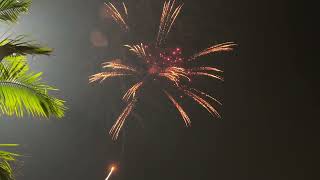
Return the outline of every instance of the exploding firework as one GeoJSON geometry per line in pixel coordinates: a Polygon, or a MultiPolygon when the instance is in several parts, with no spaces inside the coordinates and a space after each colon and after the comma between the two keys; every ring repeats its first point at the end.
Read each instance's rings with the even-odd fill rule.
{"type": "MultiPolygon", "coordinates": [[[[223,81],[221,74],[223,71],[214,67],[205,66],[189,68],[188,63],[194,61],[203,56],[214,53],[233,50],[235,43],[230,42],[214,45],[195,54],[188,58],[183,57],[183,50],[179,47],[173,48],[167,47],[165,42],[170,31],[174,23],[182,8],[183,4],[177,4],[175,0],[169,0],[164,3],[158,32],[154,42],[148,43],[130,44],[124,45],[130,53],[131,52],[140,62],[139,66],[132,63],[123,63],[124,61],[118,59],[109,61],[102,64],[105,71],[90,76],[90,83],[98,81],[102,82],[108,78],[126,76],[134,76],[138,81],[124,94],[123,99],[127,105],[109,132],[115,141],[118,137],[119,133],[127,118],[134,108],[136,103],[139,99],[139,91],[148,83],[156,82],[169,84],[161,86],[163,92],[169,100],[178,111],[187,126],[191,126],[191,121],[187,113],[169,91],[174,90],[179,92],[185,96],[182,97],[188,97],[207,110],[214,117],[220,118],[220,115],[214,107],[213,103],[222,104],[211,96],[201,91],[190,86],[193,77],[198,76],[202,76],[223,81]],[[151,78],[154,81],[146,81],[151,78]]],[[[130,30],[128,23],[129,17],[127,6],[123,2],[118,8],[110,2],[105,4],[107,9],[106,13],[118,24],[123,31],[128,33],[130,30]]]]}

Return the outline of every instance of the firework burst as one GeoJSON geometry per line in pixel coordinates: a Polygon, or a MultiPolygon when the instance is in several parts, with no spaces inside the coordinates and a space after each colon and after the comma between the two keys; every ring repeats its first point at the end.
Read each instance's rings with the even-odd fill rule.
{"type": "MultiPolygon", "coordinates": [[[[123,95],[123,100],[127,105],[114,124],[109,132],[113,139],[116,140],[125,121],[132,111],[136,103],[139,99],[139,91],[143,88],[146,83],[151,83],[155,81],[161,83],[167,83],[169,87],[163,85],[162,90],[168,99],[178,111],[187,126],[191,126],[191,121],[187,113],[169,91],[173,89],[188,97],[204,108],[214,117],[220,118],[220,115],[214,107],[213,103],[221,105],[220,102],[211,96],[197,89],[189,87],[194,76],[203,76],[208,78],[212,78],[223,81],[221,74],[223,71],[215,67],[204,66],[188,68],[188,63],[208,54],[233,50],[236,44],[232,42],[228,42],[212,46],[199,52],[188,58],[182,57],[182,48],[171,48],[165,46],[165,42],[170,31],[174,23],[182,8],[183,4],[177,4],[175,0],[169,0],[164,3],[163,9],[160,21],[159,30],[154,42],[150,43],[129,44],[125,45],[126,49],[139,59],[145,68],[126,63],[120,60],[112,60],[101,64],[105,71],[90,76],[90,83],[98,81],[102,82],[108,78],[126,76],[134,76],[139,80],[123,95]],[[153,81],[146,81],[150,76],[153,81]]],[[[118,8],[111,3],[106,3],[107,10],[106,12],[120,27],[125,32],[129,32],[130,29],[127,23],[129,16],[127,7],[124,2],[118,8]]]]}

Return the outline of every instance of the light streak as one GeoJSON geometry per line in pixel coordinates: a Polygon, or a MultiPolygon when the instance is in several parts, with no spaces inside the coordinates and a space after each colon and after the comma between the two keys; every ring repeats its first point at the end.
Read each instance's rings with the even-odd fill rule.
{"type": "Polygon", "coordinates": [[[115,168],[116,167],[112,166],[108,175],[105,180],[108,180],[111,176],[115,168]]]}
{"type": "Polygon", "coordinates": [[[168,33],[170,32],[173,25],[177,17],[181,10],[183,5],[179,5],[174,9],[175,4],[175,0],[170,0],[164,3],[164,4],[162,13],[160,21],[159,30],[158,32],[156,44],[159,46],[159,45],[163,44],[163,42],[167,37],[168,33]]]}
{"type": "Polygon", "coordinates": [[[191,72],[188,74],[198,76],[205,76],[210,77],[221,80],[222,81],[224,81],[223,77],[209,73],[203,72],[191,72]]]}
{"type": "Polygon", "coordinates": [[[128,116],[131,112],[133,108],[136,101],[136,99],[134,99],[129,103],[128,104],[116,121],[115,124],[114,124],[109,132],[110,135],[112,135],[112,139],[115,140],[118,138],[119,133],[121,129],[124,124],[124,123],[128,116]]]}
{"type": "Polygon", "coordinates": [[[187,127],[191,126],[191,121],[187,114],[175,99],[166,91],[163,92],[168,96],[168,97],[174,105],[179,112],[180,112],[181,116],[183,119],[187,127]]]}
{"type": "Polygon", "coordinates": [[[186,89],[183,89],[184,93],[190,97],[195,101],[209,112],[212,116],[217,116],[215,117],[221,118],[220,114],[219,114],[213,106],[208,102],[199,96],[190,91],[186,89]]]}
{"type": "Polygon", "coordinates": [[[234,47],[235,45],[236,47],[236,44],[232,42],[226,42],[224,43],[218,44],[210,47],[192,56],[189,60],[190,61],[195,59],[201,56],[202,56],[212,53],[226,51],[232,51],[234,47]]]}
{"type": "Polygon", "coordinates": [[[140,83],[137,83],[130,88],[125,94],[123,97],[123,101],[124,99],[127,103],[128,102],[130,98],[135,99],[136,95],[137,92],[140,87],[142,86],[143,82],[138,82],[140,83]]]}
{"type": "MultiPolygon", "coordinates": [[[[121,14],[118,10],[113,4],[109,2],[110,3],[105,3],[105,4],[107,8],[107,14],[121,27],[122,27],[126,32],[129,28],[125,20],[121,14]]],[[[123,6],[125,10],[126,16],[127,14],[127,9],[124,3],[123,2],[123,6]]]]}
{"type": "Polygon", "coordinates": [[[90,75],[89,83],[90,83],[100,80],[100,82],[104,81],[105,79],[113,77],[126,76],[131,76],[132,74],[125,73],[113,72],[103,72],[95,74],[91,76],[90,75]]]}
{"type": "Polygon", "coordinates": [[[115,69],[126,70],[134,72],[136,72],[136,70],[132,67],[119,63],[118,64],[116,59],[115,61],[108,62],[104,62],[102,65],[103,68],[108,68],[115,69]]]}
{"type": "Polygon", "coordinates": [[[129,51],[133,52],[135,54],[139,57],[142,58],[146,58],[147,56],[146,52],[145,47],[142,42],[140,45],[132,45],[134,46],[128,45],[124,45],[124,46],[129,48],[129,51]]]}

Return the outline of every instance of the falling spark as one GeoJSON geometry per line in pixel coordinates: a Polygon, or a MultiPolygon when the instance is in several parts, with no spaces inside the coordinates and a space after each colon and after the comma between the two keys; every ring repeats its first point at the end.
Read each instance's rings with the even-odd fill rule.
{"type": "Polygon", "coordinates": [[[124,99],[127,103],[128,102],[130,98],[134,99],[136,95],[136,93],[143,83],[144,82],[141,82],[137,83],[130,88],[123,97],[123,101],[124,99]]]}
{"type": "Polygon", "coordinates": [[[212,67],[196,67],[189,70],[194,71],[210,71],[223,72],[222,70],[212,67]]]}
{"type": "MultiPolygon", "coordinates": [[[[108,11],[106,11],[109,16],[121,27],[122,27],[126,32],[129,28],[125,20],[118,10],[113,4],[109,2],[110,3],[105,3],[106,7],[107,7],[106,10],[108,11]]],[[[123,4],[125,10],[126,16],[127,14],[127,9],[124,3],[123,4]]]]}
{"type": "Polygon", "coordinates": [[[180,113],[187,127],[190,126],[191,126],[191,121],[187,114],[183,109],[173,97],[166,91],[164,91],[165,93],[177,109],[180,113]]]}
{"type": "Polygon", "coordinates": [[[221,117],[220,115],[212,105],[208,102],[199,96],[190,91],[186,89],[184,89],[183,92],[194,100],[200,105],[206,109],[212,116],[215,116],[219,118],[221,117]]]}
{"type": "Polygon", "coordinates": [[[218,79],[222,81],[224,81],[223,77],[220,77],[220,76],[209,73],[201,72],[191,72],[188,74],[193,75],[200,76],[198,75],[202,76],[206,76],[218,79]]]}
{"type": "Polygon", "coordinates": [[[104,68],[118,69],[122,70],[126,70],[134,72],[136,72],[136,70],[132,67],[119,63],[118,64],[116,59],[115,61],[107,62],[103,63],[102,66],[104,68]]]}
{"type": "Polygon", "coordinates": [[[171,81],[177,86],[179,86],[179,84],[182,78],[184,78],[188,80],[189,81],[191,81],[190,76],[189,78],[190,73],[185,70],[184,68],[174,67],[169,67],[167,68],[166,68],[164,72],[158,74],[160,75],[158,76],[162,76],[167,78],[171,81]]]}
{"type": "Polygon", "coordinates": [[[117,139],[120,131],[127,117],[131,112],[133,108],[136,101],[134,98],[126,107],[123,111],[121,115],[120,115],[115,123],[112,127],[110,131],[109,132],[110,135],[112,135],[112,139],[115,140],[117,139]]]}
{"type": "Polygon", "coordinates": [[[100,72],[102,73],[98,73],[91,76],[89,80],[90,83],[100,80],[100,82],[101,82],[108,78],[114,77],[125,76],[129,76],[133,74],[124,73],[114,72],[100,72]]]}
{"type": "Polygon", "coordinates": [[[166,38],[172,27],[177,17],[181,10],[183,5],[182,4],[175,8],[174,12],[173,10],[175,5],[175,0],[172,1],[170,0],[169,1],[164,3],[163,9],[160,21],[159,29],[157,39],[157,44],[158,46],[161,45],[166,38]]]}
{"type": "MultiPolygon", "coordinates": [[[[130,42],[125,45],[128,51],[134,55],[138,61],[131,61],[130,65],[126,63],[122,63],[118,60],[112,60],[101,64],[105,71],[90,76],[89,81],[92,82],[99,81],[101,82],[108,78],[122,76],[132,76],[136,78],[137,83],[130,87],[126,92],[122,98],[126,106],[114,124],[109,132],[113,140],[117,139],[120,131],[129,115],[130,115],[140,96],[146,95],[143,93],[137,93],[148,84],[155,82],[161,86],[159,89],[163,91],[179,112],[186,126],[191,126],[191,121],[188,115],[174,97],[168,93],[170,90],[177,91],[184,94],[181,98],[187,97],[192,99],[199,105],[206,109],[212,116],[220,118],[220,115],[212,103],[222,105],[219,101],[210,95],[194,88],[192,82],[196,76],[200,76],[217,79],[223,81],[222,75],[223,71],[215,67],[203,66],[198,66],[193,63],[187,64],[191,61],[211,53],[220,52],[231,51],[236,44],[232,42],[228,42],[212,46],[188,58],[184,58],[182,48],[178,47],[166,47],[164,43],[174,23],[182,8],[183,4],[176,4],[175,0],[164,1],[164,4],[160,20],[159,30],[156,38],[154,42],[146,43],[136,43],[130,42]],[[152,81],[147,80],[152,78],[152,81]]],[[[128,9],[123,2],[124,14],[127,16],[122,16],[112,3],[106,3],[109,14],[118,25],[124,29],[128,29],[126,22],[128,14],[128,9]]],[[[123,62],[129,62],[127,60],[123,62]]]]}
{"type": "Polygon", "coordinates": [[[126,6],[124,2],[121,4],[123,4],[124,10],[126,15],[128,16],[128,11],[126,6]]]}
{"type": "Polygon", "coordinates": [[[134,45],[132,46],[128,45],[124,45],[124,46],[129,48],[129,52],[130,51],[134,53],[139,57],[141,58],[145,58],[147,57],[145,47],[142,42],[140,45],[134,45]]]}
{"type": "Polygon", "coordinates": [[[234,46],[236,46],[236,44],[232,42],[225,42],[227,43],[223,43],[212,46],[192,56],[189,60],[193,60],[201,56],[202,56],[212,53],[226,51],[232,51],[234,46]]]}
{"type": "Polygon", "coordinates": [[[111,176],[115,168],[116,167],[112,166],[108,175],[105,180],[108,180],[111,176]]]}
{"type": "Polygon", "coordinates": [[[211,99],[216,102],[220,105],[222,105],[222,103],[215,98],[206,93],[203,92],[199,90],[194,88],[189,88],[192,90],[202,95],[211,99]]]}

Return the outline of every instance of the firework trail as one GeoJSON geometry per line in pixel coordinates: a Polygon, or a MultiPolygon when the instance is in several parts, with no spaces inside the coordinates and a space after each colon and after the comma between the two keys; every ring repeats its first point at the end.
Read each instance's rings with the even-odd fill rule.
{"type": "Polygon", "coordinates": [[[226,42],[224,43],[218,44],[210,47],[196,54],[189,59],[189,60],[193,60],[201,56],[202,56],[212,53],[224,51],[229,51],[233,50],[233,47],[237,45],[236,44],[232,42],[226,42]]]}
{"type": "Polygon", "coordinates": [[[166,91],[163,92],[168,96],[168,97],[180,113],[186,125],[187,126],[191,126],[191,121],[187,114],[183,109],[173,97],[166,91]]]}
{"type": "Polygon", "coordinates": [[[168,1],[164,3],[162,15],[161,16],[159,29],[157,38],[156,45],[161,45],[166,38],[172,27],[177,17],[181,10],[183,5],[178,5],[175,9],[175,0],[171,1],[168,1]]]}
{"type": "MultiPolygon", "coordinates": [[[[122,99],[127,105],[114,124],[109,132],[114,140],[118,139],[119,133],[127,118],[134,109],[135,104],[139,100],[139,96],[144,96],[140,91],[146,83],[151,83],[155,81],[161,85],[160,89],[177,110],[180,114],[186,126],[191,126],[191,120],[186,112],[174,97],[176,96],[183,97],[188,97],[207,110],[214,117],[220,118],[220,115],[213,104],[222,104],[210,95],[197,89],[193,88],[191,83],[194,77],[199,76],[206,78],[211,78],[223,81],[222,75],[223,71],[215,67],[205,66],[193,66],[188,63],[196,60],[203,56],[220,52],[225,52],[233,50],[235,43],[229,42],[214,45],[197,53],[190,57],[183,57],[183,50],[179,47],[166,47],[166,40],[170,31],[172,28],[177,17],[181,11],[183,5],[178,3],[174,0],[169,0],[164,3],[162,11],[158,32],[154,42],[143,42],[137,43],[127,42],[125,46],[128,52],[131,52],[138,60],[140,65],[135,61],[130,61],[126,59],[116,59],[101,64],[105,71],[90,76],[89,81],[90,83],[98,81],[101,82],[109,78],[120,77],[134,77],[137,81],[127,90],[122,99]],[[153,79],[154,81],[147,81],[147,79],[153,79]]],[[[111,3],[105,3],[107,11],[106,12],[120,27],[124,32],[129,33],[130,29],[127,23],[129,20],[128,9],[124,2],[118,9],[111,3]]]]}
{"type": "Polygon", "coordinates": [[[105,3],[107,13],[117,24],[118,22],[118,25],[126,31],[130,28],[128,26],[125,19],[127,18],[128,14],[127,8],[125,4],[126,3],[121,3],[123,4],[123,8],[126,16],[124,17],[113,4],[109,2],[110,3],[105,3]]]}
{"type": "Polygon", "coordinates": [[[131,112],[133,108],[136,101],[136,99],[133,99],[127,106],[122,113],[118,118],[115,123],[112,127],[109,133],[111,134],[113,139],[116,140],[118,137],[120,131],[124,124],[124,123],[128,116],[131,112]]]}
{"type": "Polygon", "coordinates": [[[116,167],[112,166],[108,175],[105,180],[108,180],[111,176],[115,168],[116,167]]]}

